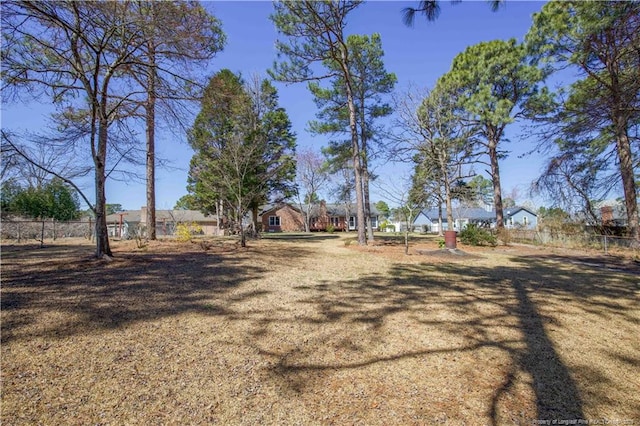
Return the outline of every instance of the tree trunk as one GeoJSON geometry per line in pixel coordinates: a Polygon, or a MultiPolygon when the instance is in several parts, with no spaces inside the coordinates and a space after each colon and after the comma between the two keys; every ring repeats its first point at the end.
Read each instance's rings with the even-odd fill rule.
{"type": "Polygon", "coordinates": [[[496,137],[490,135],[488,146],[488,153],[490,158],[491,174],[493,184],[494,200],[494,205],[496,212],[496,225],[498,230],[504,229],[503,203],[502,204],[501,187],[497,149],[498,141],[496,137]]]}
{"type": "Polygon", "coordinates": [[[112,256],[109,244],[107,225],[105,207],[106,203],[105,188],[105,176],[104,165],[96,166],[96,216],[95,227],[96,257],[101,258],[105,255],[112,256]]]}
{"type": "Polygon", "coordinates": [[[310,232],[311,208],[311,204],[309,203],[306,209],[307,210],[303,210],[304,214],[304,222],[305,232],[308,233],[310,232]]]}
{"type": "Polygon", "coordinates": [[[104,256],[112,256],[109,243],[106,216],[106,193],[105,189],[106,177],[106,158],[108,134],[107,131],[108,124],[105,111],[106,109],[106,96],[102,106],[103,112],[99,123],[98,146],[96,155],[94,159],[95,169],[95,180],[96,202],[95,212],[96,216],[95,230],[96,238],[96,257],[101,258],[104,256]]]}
{"type": "Polygon", "coordinates": [[[367,232],[367,241],[374,241],[374,237],[371,218],[370,196],[369,183],[369,178],[368,167],[366,161],[363,161],[363,189],[365,216],[365,220],[367,232]]]}
{"type": "Polygon", "coordinates": [[[443,228],[442,211],[442,207],[441,200],[438,200],[439,205],[438,208],[438,219],[439,229],[438,236],[441,236],[441,238],[444,234],[443,228]]]}
{"type": "MultiPolygon", "coordinates": [[[[242,206],[241,201],[238,201],[236,217],[236,219],[240,229],[241,245],[242,248],[246,247],[246,237],[244,228],[243,223],[243,218],[244,214],[242,212],[242,206]]],[[[239,200],[241,200],[241,197],[238,197],[239,200]]]]}
{"type": "Polygon", "coordinates": [[[217,235],[223,235],[223,233],[221,233],[221,226],[220,219],[221,221],[220,211],[222,207],[220,202],[219,200],[216,204],[216,213],[217,235]]]}
{"type": "Polygon", "coordinates": [[[364,206],[365,222],[368,241],[374,241],[374,237],[371,219],[370,196],[370,190],[369,185],[370,179],[370,175],[368,171],[368,159],[366,122],[364,97],[362,93],[359,93],[359,100],[360,124],[361,128],[360,131],[362,168],[363,200],[364,206]]]}
{"type": "Polygon", "coordinates": [[[358,240],[358,244],[362,246],[366,245],[365,221],[364,204],[362,181],[362,167],[356,119],[356,115],[354,101],[350,84],[347,84],[347,97],[349,113],[349,119],[351,132],[352,152],[352,157],[355,179],[356,205],[356,215],[358,240]]]}
{"type": "Polygon", "coordinates": [[[352,160],[355,178],[356,206],[356,216],[357,224],[358,244],[362,246],[366,245],[366,228],[364,208],[364,202],[362,182],[362,162],[360,148],[360,143],[358,135],[357,117],[352,82],[352,78],[349,67],[348,54],[348,48],[343,42],[340,49],[341,60],[341,65],[344,78],[349,116],[349,123],[351,135],[352,153],[352,160]]]}
{"type": "Polygon", "coordinates": [[[362,246],[366,245],[366,228],[363,197],[362,180],[360,161],[359,156],[354,156],[353,162],[354,162],[355,185],[356,199],[356,222],[358,244],[362,246]]]}
{"type": "Polygon", "coordinates": [[[258,235],[258,221],[259,207],[256,203],[256,205],[252,206],[252,219],[253,233],[253,237],[257,237],[258,235]]]}
{"type": "Polygon", "coordinates": [[[445,192],[445,200],[446,206],[447,222],[449,225],[448,230],[450,231],[454,230],[453,221],[453,212],[451,190],[451,183],[449,177],[448,169],[448,165],[445,158],[444,159],[441,154],[439,157],[440,167],[440,172],[442,176],[445,192]]]}
{"type": "Polygon", "coordinates": [[[404,247],[404,254],[407,255],[408,255],[409,249],[409,230],[408,226],[405,230],[404,247]]]}
{"type": "Polygon", "coordinates": [[[449,225],[448,230],[453,231],[451,230],[455,230],[454,227],[453,209],[452,204],[452,199],[451,194],[449,190],[447,190],[446,193],[446,200],[445,198],[446,208],[447,222],[449,225]]]}
{"type": "Polygon", "coordinates": [[[150,41],[149,50],[150,62],[147,77],[147,95],[148,97],[146,107],[146,146],[147,150],[146,161],[146,177],[147,181],[146,194],[146,208],[147,238],[150,240],[156,240],[155,174],[155,105],[156,101],[155,86],[156,81],[155,68],[155,49],[150,41]]]}
{"type": "Polygon", "coordinates": [[[638,212],[637,203],[637,194],[635,178],[634,174],[633,161],[629,138],[626,129],[625,123],[616,124],[616,143],[620,166],[620,170],[623,187],[628,223],[628,235],[635,240],[634,243],[636,246],[640,244],[640,233],[638,212]]]}

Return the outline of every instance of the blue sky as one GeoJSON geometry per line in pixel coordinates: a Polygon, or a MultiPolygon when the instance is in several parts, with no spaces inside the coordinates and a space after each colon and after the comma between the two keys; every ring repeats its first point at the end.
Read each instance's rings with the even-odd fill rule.
{"type": "MultiPolygon", "coordinates": [[[[410,84],[419,87],[431,87],[440,76],[449,70],[453,58],[470,45],[489,40],[515,38],[521,41],[531,25],[531,15],[542,8],[543,2],[509,0],[499,12],[493,12],[485,1],[467,1],[453,5],[445,1],[441,3],[442,11],[438,20],[430,23],[418,16],[412,29],[402,23],[402,8],[416,5],[417,1],[367,2],[354,11],[348,19],[347,33],[367,34],[380,33],[385,54],[384,60],[387,70],[396,74],[398,78],[397,90],[401,92],[410,84]]],[[[223,67],[248,77],[255,73],[264,76],[276,57],[274,43],[278,34],[268,17],[273,11],[271,2],[227,1],[204,2],[206,8],[221,20],[227,37],[227,46],[203,73],[210,75],[223,67]]],[[[159,133],[157,156],[170,160],[171,167],[157,170],[157,209],[170,209],[186,191],[187,172],[192,153],[185,136],[159,133]]],[[[501,165],[503,193],[508,193],[514,188],[518,189],[521,203],[529,198],[527,192],[530,182],[538,176],[543,161],[534,156],[518,157],[533,147],[533,141],[525,141],[518,125],[512,125],[506,134],[511,142],[504,146],[512,153],[501,165]]],[[[305,84],[288,85],[276,83],[282,107],[286,109],[292,121],[300,149],[310,147],[318,152],[328,139],[311,135],[305,130],[309,121],[315,118],[316,108],[305,84]]],[[[47,102],[26,105],[2,105],[2,126],[9,129],[37,129],[45,124],[48,111],[47,102]]],[[[111,182],[107,183],[107,203],[121,203],[125,209],[138,209],[145,204],[145,182],[111,182]]],[[[408,175],[409,170],[406,165],[389,163],[378,169],[380,179],[388,183],[397,182],[399,176],[408,175]]],[[[92,188],[85,186],[87,195],[93,199],[92,188]]],[[[373,202],[383,198],[373,190],[373,202]]],[[[332,202],[330,194],[325,194],[326,199],[332,202]]]]}

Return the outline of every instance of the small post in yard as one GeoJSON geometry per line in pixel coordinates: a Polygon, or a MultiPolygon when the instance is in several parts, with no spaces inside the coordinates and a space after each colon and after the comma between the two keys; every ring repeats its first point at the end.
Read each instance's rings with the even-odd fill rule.
{"type": "Polygon", "coordinates": [[[121,240],[122,239],[123,223],[123,216],[129,214],[127,213],[118,213],[120,217],[118,232],[118,236],[121,240]]]}
{"type": "Polygon", "coordinates": [[[605,234],[603,235],[604,245],[603,243],[604,249],[604,253],[607,254],[608,254],[607,239],[607,235],[605,234]]]}
{"type": "Polygon", "coordinates": [[[45,219],[42,219],[41,233],[40,248],[43,248],[44,246],[44,242],[45,224],[45,219]]]}
{"type": "Polygon", "coordinates": [[[445,244],[445,248],[448,249],[456,249],[457,246],[456,239],[457,234],[456,231],[448,230],[444,232],[445,244]]]}

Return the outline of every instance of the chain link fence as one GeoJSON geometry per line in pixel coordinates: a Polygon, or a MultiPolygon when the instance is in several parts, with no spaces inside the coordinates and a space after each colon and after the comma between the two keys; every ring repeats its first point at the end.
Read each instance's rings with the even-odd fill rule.
{"type": "MultiPolygon", "coordinates": [[[[0,236],[3,241],[21,242],[53,240],[68,238],[84,238],[92,240],[95,234],[95,221],[87,219],[74,221],[35,220],[10,217],[3,217],[0,226],[0,236]]],[[[117,239],[135,239],[146,236],[146,228],[143,224],[113,223],[107,223],[107,230],[109,238],[117,239]]],[[[171,222],[163,221],[156,224],[156,236],[161,237],[169,237],[176,236],[176,232],[181,222],[171,222]]],[[[215,235],[215,230],[207,229],[208,232],[215,235]]],[[[203,230],[198,233],[203,234],[203,230]]]]}
{"type": "Polygon", "coordinates": [[[584,249],[584,248],[597,250],[606,253],[620,251],[637,251],[638,248],[634,239],[629,237],[601,234],[590,232],[579,232],[571,233],[548,230],[512,230],[507,230],[509,239],[511,243],[518,243],[568,248],[584,249]]]}
{"type": "Polygon", "coordinates": [[[18,242],[33,240],[43,240],[41,239],[55,240],[63,238],[85,238],[90,239],[95,231],[95,222],[90,220],[68,221],[63,222],[52,220],[27,220],[16,218],[2,218],[0,229],[0,235],[3,240],[12,240],[18,242]]]}
{"type": "MultiPolygon", "coordinates": [[[[640,251],[632,238],[621,236],[606,235],[589,232],[576,232],[572,233],[549,230],[540,230],[508,229],[503,237],[508,239],[507,243],[517,243],[579,249],[592,249],[608,253],[623,251],[629,251],[636,252],[640,251]]],[[[28,220],[16,218],[3,218],[0,227],[0,235],[3,241],[27,242],[31,241],[54,240],[68,238],[81,238],[92,239],[95,231],[95,222],[89,219],[74,221],[34,220],[28,220]]],[[[144,227],[132,226],[124,232],[117,224],[111,224],[108,229],[110,238],[133,238],[137,235],[144,235],[144,227]]],[[[158,226],[158,235],[168,236],[175,235],[175,224],[158,226]]]]}

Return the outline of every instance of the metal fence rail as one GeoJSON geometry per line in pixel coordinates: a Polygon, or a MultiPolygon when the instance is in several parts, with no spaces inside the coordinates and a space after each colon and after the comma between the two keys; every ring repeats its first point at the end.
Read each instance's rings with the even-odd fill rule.
{"type": "MultiPolygon", "coordinates": [[[[606,253],[620,251],[639,251],[633,238],[627,237],[598,234],[591,232],[576,232],[572,233],[542,230],[509,229],[505,235],[509,243],[520,243],[565,248],[586,249],[593,249],[606,253]]],[[[4,240],[13,240],[18,242],[34,240],[54,240],[66,238],[82,238],[93,239],[95,231],[95,221],[91,220],[68,221],[40,220],[26,220],[15,218],[2,218],[0,225],[0,237],[4,240]]],[[[167,236],[175,235],[175,226],[167,227],[159,229],[159,234],[167,236]]],[[[129,230],[132,237],[144,230],[133,227],[129,230]]],[[[116,230],[110,228],[110,238],[120,238],[116,230]]]]}
{"type": "Polygon", "coordinates": [[[8,218],[3,218],[0,227],[0,235],[3,240],[15,240],[18,242],[32,240],[41,240],[44,236],[44,239],[54,240],[62,238],[91,238],[95,230],[95,221],[67,221],[41,220],[39,221],[8,218]]]}
{"type": "Polygon", "coordinates": [[[598,250],[607,253],[611,251],[622,250],[637,250],[634,239],[629,237],[607,235],[587,232],[577,233],[570,233],[545,230],[541,231],[533,230],[508,230],[510,242],[566,248],[586,248],[598,250]]]}

